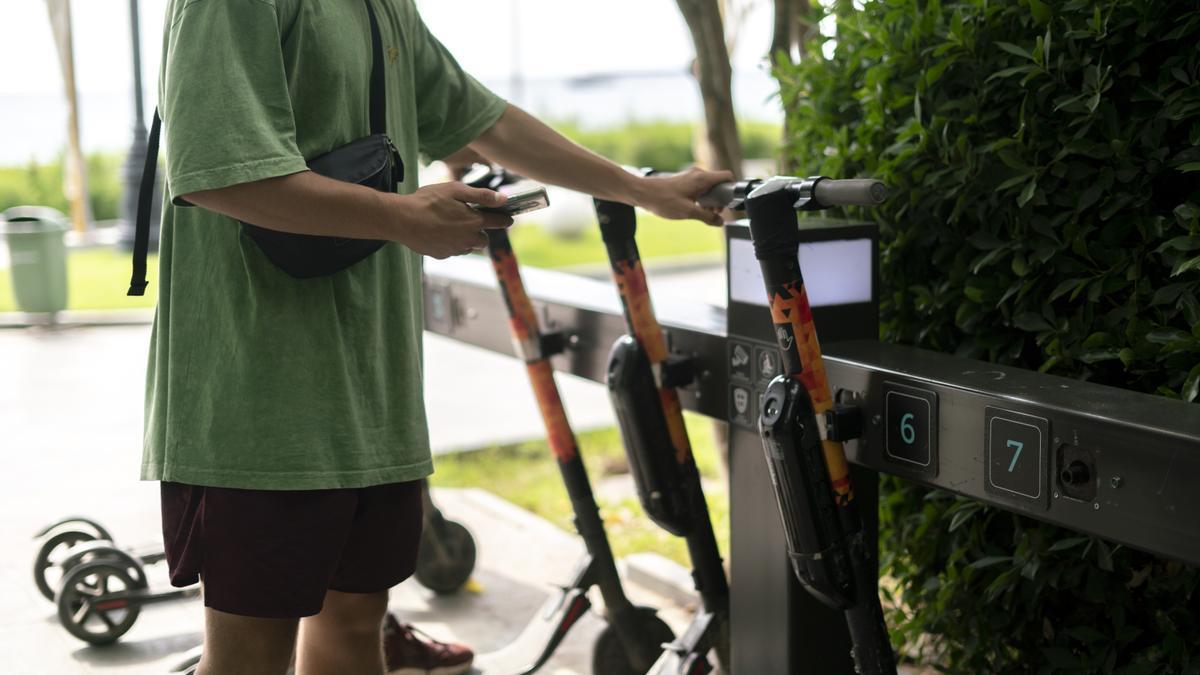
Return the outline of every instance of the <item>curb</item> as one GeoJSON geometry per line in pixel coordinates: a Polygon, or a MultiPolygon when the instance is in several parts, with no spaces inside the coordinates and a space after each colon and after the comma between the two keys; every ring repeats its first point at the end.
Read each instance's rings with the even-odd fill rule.
{"type": "MultiPolygon", "coordinates": [[[[722,252],[689,254],[660,258],[654,258],[643,261],[644,269],[650,273],[667,274],[688,272],[711,269],[723,269],[724,256],[722,252]]],[[[612,272],[611,265],[607,262],[585,263],[561,268],[556,271],[607,281],[611,278],[612,272]]]]}
{"type": "MultiPolygon", "coordinates": [[[[690,571],[675,562],[655,553],[643,552],[621,557],[617,562],[625,582],[684,607],[698,607],[699,600],[690,571]]],[[[435,503],[441,494],[453,501],[467,502],[494,517],[511,523],[535,536],[556,540],[556,545],[565,545],[568,541],[582,548],[582,542],[577,535],[562,530],[550,522],[497,496],[483,488],[435,488],[432,492],[435,503]]]]}
{"type": "Polygon", "coordinates": [[[515,525],[520,529],[530,532],[534,536],[555,539],[562,543],[579,540],[576,536],[559,528],[549,521],[508,501],[501,498],[483,488],[472,487],[464,488],[443,488],[433,487],[432,495],[436,503],[439,494],[448,493],[456,493],[459,500],[468,503],[492,516],[515,525]]]}
{"type": "Polygon", "coordinates": [[[656,553],[644,552],[627,555],[618,562],[623,570],[625,578],[628,582],[684,607],[694,607],[699,605],[700,599],[694,588],[694,581],[690,571],[677,563],[656,553]]]}
{"type": "Polygon", "coordinates": [[[31,314],[20,312],[0,312],[0,329],[25,328],[37,327],[48,329],[105,326],[122,326],[149,325],[153,323],[155,309],[131,309],[129,310],[69,310],[51,314],[31,314]]]}

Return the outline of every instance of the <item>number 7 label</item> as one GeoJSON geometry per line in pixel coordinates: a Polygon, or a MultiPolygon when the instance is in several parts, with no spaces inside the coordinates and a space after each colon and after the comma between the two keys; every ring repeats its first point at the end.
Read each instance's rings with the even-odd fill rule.
{"type": "Polygon", "coordinates": [[[1009,474],[1013,472],[1019,459],[1024,444],[1022,442],[1013,440],[1008,440],[1006,445],[1010,448],[1016,448],[1008,469],[1009,474]]]}
{"type": "Polygon", "coordinates": [[[1047,475],[1047,452],[1046,441],[1050,435],[1050,420],[1009,410],[990,407],[985,407],[984,418],[985,490],[1032,500],[1043,508],[1048,507],[1044,486],[1047,475]]]}

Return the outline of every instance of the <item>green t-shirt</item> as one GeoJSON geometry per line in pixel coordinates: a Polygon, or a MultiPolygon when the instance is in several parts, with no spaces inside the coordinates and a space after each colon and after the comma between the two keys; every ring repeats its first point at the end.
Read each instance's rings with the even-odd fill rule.
{"type": "MultiPolygon", "coordinates": [[[[157,309],[149,354],[142,478],[214,486],[261,489],[318,489],[362,486],[418,479],[432,472],[424,405],[421,365],[422,304],[420,255],[392,242],[364,261],[329,277],[297,281],[273,266],[232,219],[198,208],[176,206],[171,200],[179,195],[299,172],[309,159],[369,133],[370,28],[363,0],[172,0],[167,16],[160,95],[168,194],[163,210],[157,309]]],[[[418,151],[438,159],[466,145],[495,123],[506,104],[466,74],[425,27],[411,0],[370,0],[379,22],[386,65],[387,129],[406,166],[403,193],[416,189],[418,151]]]]}

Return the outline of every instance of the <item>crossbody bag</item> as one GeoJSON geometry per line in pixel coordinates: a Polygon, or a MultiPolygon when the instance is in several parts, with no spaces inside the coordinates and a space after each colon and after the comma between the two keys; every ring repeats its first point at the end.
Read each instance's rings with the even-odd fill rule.
{"type": "MultiPolygon", "coordinates": [[[[377,19],[369,0],[364,1],[370,24],[372,49],[372,67],[370,79],[370,135],[350,142],[306,162],[309,169],[320,175],[386,192],[394,192],[405,176],[401,157],[386,133],[386,103],[384,62],[377,19]]],[[[288,233],[239,221],[244,232],[273,264],[292,277],[300,279],[328,276],[354,265],[380,249],[387,241],[288,233]]],[[[133,271],[128,296],[143,296],[146,286],[146,260],[149,243],[150,216],[162,118],[156,109],[152,122],[147,145],[147,155],[139,190],[133,257],[133,271]]]]}

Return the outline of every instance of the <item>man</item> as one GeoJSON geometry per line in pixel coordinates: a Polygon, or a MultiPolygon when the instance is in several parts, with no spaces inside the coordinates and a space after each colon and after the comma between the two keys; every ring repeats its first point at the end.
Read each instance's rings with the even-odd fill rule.
{"type": "MultiPolygon", "coordinates": [[[[420,255],[443,258],[485,247],[485,229],[508,227],[509,218],[482,214],[465,204],[502,205],[504,196],[452,182],[416,189],[418,151],[437,159],[468,148],[531,178],[642,206],[663,216],[720,223],[717,215],[696,205],[696,197],[729,175],[695,170],[673,177],[640,178],[579,147],[477,84],[426,29],[410,0],[172,0],[168,9],[160,90],[169,195],[161,236],[159,301],[150,351],[143,479],[162,481],[163,528],[173,584],[204,582],[206,640],[200,675],[284,674],[294,654],[299,675],[383,673],[380,636],[389,588],[412,573],[421,520],[418,481],[432,471],[422,396],[420,255]],[[304,161],[369,133],[368,88],[372,57],[367,1],[378,19],[385,64],[388,131],[408,170],[398,193],[385,193],[309,173],[304,161]],[[391,242],[361,262],[329,276],[297,281],[272,265],[236,221],[290,233],[387,240],[391,242]]],[[[451,675],[470,666],[446,646],[424,643],[396,673],[451,675]]]]}

